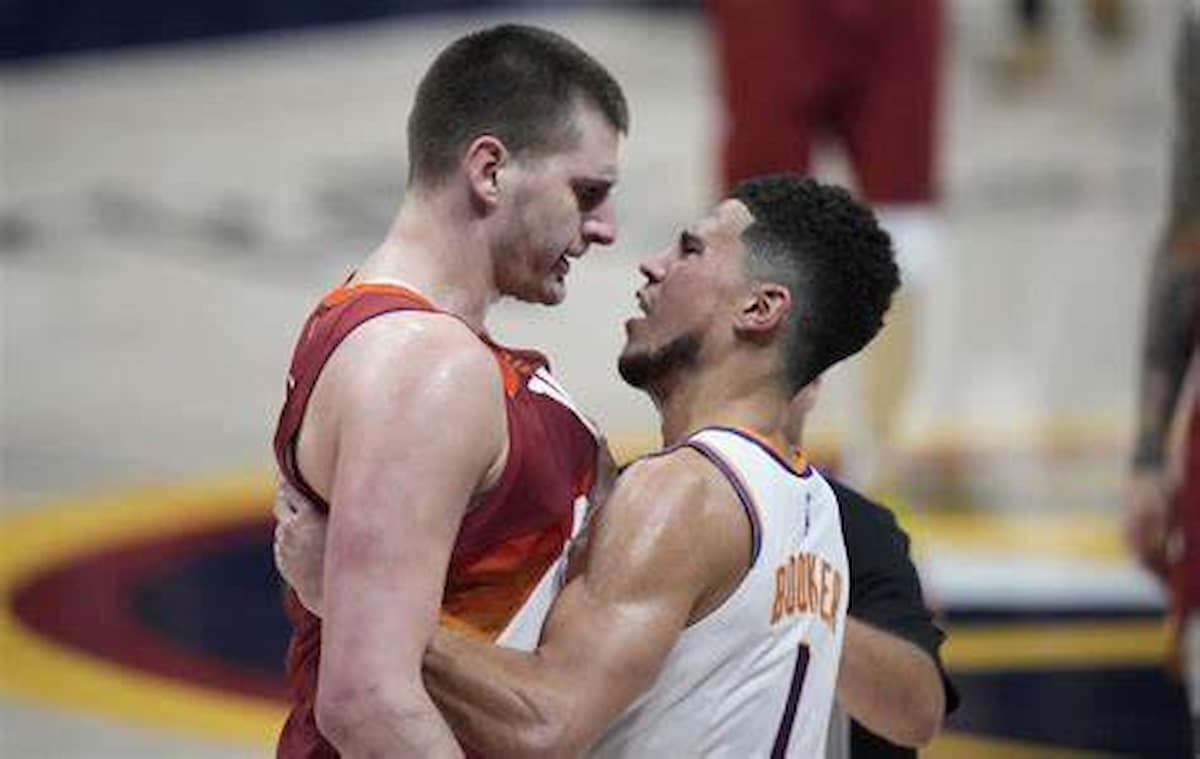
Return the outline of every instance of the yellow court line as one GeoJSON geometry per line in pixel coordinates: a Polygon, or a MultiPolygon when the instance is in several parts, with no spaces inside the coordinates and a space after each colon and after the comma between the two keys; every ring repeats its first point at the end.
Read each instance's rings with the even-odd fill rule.
{"type": "MultiPolygon", "coordinates": [[[[62,563],[75,556],[143,538],[176,534],[243,521],[263,513],[272,496],[270,478],[257,473],[177,486],[139,489],[96,498],[80,498],[32,509],[0,520],[0,599],[6,601],[0,613],[0,688],[34,699],[209,738],[239,741],[259,748],[271,745],[285,712],[277,703],[187,684],[125,667],[54,644],[25,628],[8,609],[14,589],[34,573],[62,563]]],[[[959,671],[1041,666],[1067,666],[1158,661],[1165,649],[1165,632],[1160,624],[1117,620],[1101,622],[952,629],[946,650],[947,664],[959,671]]],[[[999,526],[991,517],[974,520],[984,527],[970,527],[970,520],[920,519],[919,534],[939,535],[943,529],[961,537],[977,530],[981,535],[999,526]]],[[[952,746],[953,756],[996,755],[993,741],[953,735],[940,739],[936,746],[952,746]]],[[[1079,517],[1039,521],[1039,530],[1080,531],[1079,517]]],[[[1029,756],[1083,756],[1065,752],[1049,754],[1039,748],[1029,756]]]]}
{"type": "Polygon", "coordinates": [[[230,477],[198,484],[133,490],[101,498],[81,498],[27,511],[0,521],[3,549],[0,553],[0,634],[0,688],[31,699],[200,736],[241,742],[258,747],[271,746],[286,713],[278,703],[193,685],[138,671],[53,643],[25,627],[12,613],[11,602],[15,589],[35,572],[60,564],[71,557],[145,537],[182,533],[241,521],[260,513],[271,498],[271,482],[262,475],[230,477]]]}
{"type": "Polygon", "coordinates": [[[1121,539],[1118,516],[1111,514],[1074,513],[1060,514],[1042,512],[1020,513],[925,513],[906,511],[897,516],[922,553],[936,553],[939,548],[1027,556],[1098,559],[1108,561],[1131,562],[1130,556],[1121,539]]]}
{"type": "Polygon", "coordinates": [[[1032,415],[1016,418],[1006,414],[1002,421],[997,419],[967,422],[941,421],[903,441],[901,448],[917,455],[935,455],[953,452],[1001,453],[1027,451],[1121,450],[1126,445],[1132,426],[1132,415],[1122,412],[1082,412],[1078,413],[1059,413],[1052,416],[1032,415]]]}
{"type": "Polygon", "coordinates": [[[960,733],[950,732],[940,736],[927,748],[920,750],[920,756],[924,759],[996,759],[1001,756],[1005,759],[1092,759],[1108,755],[1102,753],[1064,748],[996,738],[986,738],[970,736],[960,733]]]}
{"type": "Polygon", "coordinates": [[[1113,619],[1099,620],[1092,619],[1068,622],[970,627],[951,627],[943,651],[946,666],[957,672],[967,672],[1046,667],[1078,668],[1111,665],[1153,665],[1165,661],[1168,645],[1166,621],[1113,619]]]}

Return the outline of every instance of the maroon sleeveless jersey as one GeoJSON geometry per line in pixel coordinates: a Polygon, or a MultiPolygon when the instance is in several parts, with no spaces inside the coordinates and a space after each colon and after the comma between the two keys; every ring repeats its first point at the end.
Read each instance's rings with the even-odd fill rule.
{"type": "MultiPolygon", "coordinates": [[[[519,610],[541,578],[559,557],[573,530],[575,500],[589,491],[595,476],[597,440],[550,374],[546,360],[540,353],[506,348],[480,337],[494,355],[504,383],[509,443],[507,460],[497,485],[466,513],[453,548],[442,605],[442,623],[494,640],[519,610]]],[[[395,285],[370,283],[338,288],[325,297],[307,320],[294,352],[287,382],[287,393],[274,438],[275,458],[285,478],[324,511],[330,506],[311,489],[295,465],[295,445],[307,403],[323,366],[340,342],[358,326],[377,315],[398,311],[439,311],[417,292],[395,285]]],[[[318,733],[314,713],[320,646],[320,620],[303,607],[289,588],[284,602],[293,630],[287,657],[287,673],[293,706],[276,747],[278,757],[337,757],[337,751],[318,733]]]]}

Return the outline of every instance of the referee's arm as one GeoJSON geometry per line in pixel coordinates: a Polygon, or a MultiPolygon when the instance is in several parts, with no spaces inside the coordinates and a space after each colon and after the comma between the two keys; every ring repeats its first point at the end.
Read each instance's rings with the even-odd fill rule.
{"type": "Polygon", "coordinates": [[[921,747],[931,742],[941,729],[946,699],[940,672],[930,656],[909,641],[848,616],[836,692],[837,699],[849,715],[873,732],[901,746],[921,747]]]}
{"type": "Polygon", "coordinates": [[[944,637],[924,603],[918,575],[909,555],[909,540],[890,512],[833,479],[829,480],[838,498],[851,572],[851,596],[837,690],[837,702],[855,720],[873,733],[901,746],[918,747],[929,744],[940,731],[946,714],[957,705],[957,695],[941,668],[938,651],[944,637]]]}

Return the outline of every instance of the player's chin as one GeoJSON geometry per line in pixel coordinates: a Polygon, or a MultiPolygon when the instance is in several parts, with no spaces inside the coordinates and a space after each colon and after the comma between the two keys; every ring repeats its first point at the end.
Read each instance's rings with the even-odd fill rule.
{"type": "Polygon", "coordinates": [[[526,303],[550,306],[559,304],[565,299],[566,293],[565,283],[547,281],[534,285],[528,286],[518,291],[510,292],[510,296],[526,303]]]}
{"type": "Polygon", "coordinates": [[[627,339],[626,343],[618,357],[617,364],[618,373],[627,384],[635,388],[644,388],[650,375],[647,352],[636,344],[632,336],[627,339]]]}

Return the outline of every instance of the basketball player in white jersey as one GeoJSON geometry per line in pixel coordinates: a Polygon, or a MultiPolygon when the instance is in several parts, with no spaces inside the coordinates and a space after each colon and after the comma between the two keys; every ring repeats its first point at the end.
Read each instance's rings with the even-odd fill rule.
{"type": "Polygon", "coordinates": [[[626,322],[628,339],[618,365],[625,380],[649,393],[660,411],[664,450],[630,464],[592,520],[585,544],[576,547],[534,652],[503,648],[447,630],[436,634],[423,660],[426,686],[464,747],[492,757],[592,754],[596,756],[819,756],[823,749],[842,645],[849,576],[836,499],[821,475],[791,454],[782,427],[792,395],[831,365],[863,348],[877,332],[899,280],[890,243],[870,212],[841,190],[787,174],[743,182],[725,202],[640,266],[647,281],[636,296],[644,315],[626,322]]]}

